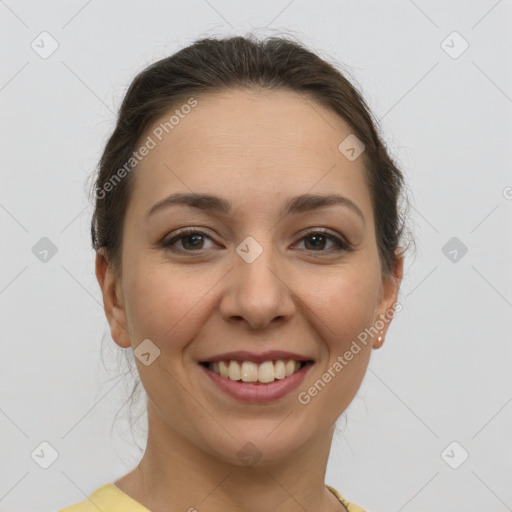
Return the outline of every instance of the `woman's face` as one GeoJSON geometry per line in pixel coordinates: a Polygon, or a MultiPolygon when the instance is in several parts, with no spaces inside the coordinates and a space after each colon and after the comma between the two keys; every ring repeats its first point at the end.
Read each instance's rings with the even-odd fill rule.
{"type": "MultiPolygon", "coordinates": [[[[140,377],[149,399],[149,412],[154,423],[216,457],[240,464],[245,453],[273,462],[300,452],[324,438],[329,444],[334,422],[351,402],[363,380],[372,348],[380,345],[368,332],[394,305],[401,276],[401,259],[395,270],[397,277],[383,278],[376,243],[372,204],[363,171],[363,157],[348,159],[337,147],[353,132],[343,120],[321,105],[289,91],[255,92],[234,90],[196,97],[197,105],[162,129],[176,109],[154,122],[140,141],[151,148],[133,172],[134,187],[125,218],[122,253],[122,275],[117,279],[99,256],[97,269],[113,337],[120,346],[134,348],[140,377]],[[286,351],[314,361],[302,370],[300,383],[281,397],[245,401],[222,390],[202,363],[231,351],[248,351],[254,356],[240,356],[241,361],[269,351],[286,351]],[[204,200],[199,208],[176,201],[147,212],[170,195],[177,193],[215,196],[231,209],[210,208],[218,203],[204,200]],[[303,195],[325,196],[336,195],[346,198],[323,206],[313,200],[293,201],[303,195]],[[182,228],[193,228],[194,233],[176,239],[182,228]],[[107,294],[115,288],[115,300],[107,294]]],[[[236,395],[236,386],[281,386],[286,379],[276,379],[275,384],[240,384],[230,381],[236,395]]],[[[377,323],[385,335],[390,320],[377,323]]],[[[273,361],[283,356],[271,355],[273,361]]]]}

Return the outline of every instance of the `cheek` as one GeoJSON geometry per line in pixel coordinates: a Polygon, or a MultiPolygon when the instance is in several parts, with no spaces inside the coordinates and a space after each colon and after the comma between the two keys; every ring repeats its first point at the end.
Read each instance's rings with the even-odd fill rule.
{"type": "Polygon", "coordinates": [[[314,312],[319,316],[326,326],[326,335],[325,339],[330,350],[337,353],[344,352],[354,339],[373,323],[377,303],[378,287],[377,275],[369,266],[365,270],[352,270],[334,275],[328,281],[328,286],[324,287],[315,300],[317,311],[314,312]]]}
{"type": "Polygon", "coordinates": [[[168,351],[181,350],[190,340],[194,339],[196,332],[205,323],[207,314],[205,307],[208,302],[208,290],[212,289],[220,277],[213,275],[191,275],[191,270],[182,270],[162,264],[141,266],[134,268],[131,279],[126,282],[126,310],[135,344],[147,338],[151,339],[159,348],[168,351]]]}
{"type": "Polygon", "coordinates": [[[357,392],[365,376],[371,353],[371,339],[365,332],[373,323],[377,295],[376,276],[371,270],[366,273],[357,272],[344,274],[340,273],[328,280],[329,286],[317,290],[317,294],[311,298],[309,304],[316,309],[310,317],[315,319],[315,328],[322,338],[324,350],[324,359],[316,380],[308,382],[301,390],[299,402],[315,409],[319,414],[308,413],[312,421],[333,423],[345,409],[349,406],[357,392]]]}

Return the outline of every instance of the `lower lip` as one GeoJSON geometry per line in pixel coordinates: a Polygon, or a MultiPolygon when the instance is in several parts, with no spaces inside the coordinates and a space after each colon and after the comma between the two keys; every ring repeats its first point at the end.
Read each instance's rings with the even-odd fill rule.
{"type": "Polygon", "coordinates": [[[267,402],[279,399],[285,396],[299,386],[312,366],[312,363],[309,363],[291,376],[279,380],[275,380],[271,383],[265,384],[258,383],[254,384],[235,381],[229,378],[223,377],[202,365],[199,365],[216,386],[228,395],[242,402],[267,402]]]}

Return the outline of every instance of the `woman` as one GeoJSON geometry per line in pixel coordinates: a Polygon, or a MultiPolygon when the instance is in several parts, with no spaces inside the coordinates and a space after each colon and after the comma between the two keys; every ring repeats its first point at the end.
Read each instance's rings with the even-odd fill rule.
{"type": "Polygon", "coordinates": [[[323,482],[336,421],[352,401],[363,380],[372,350],[381,347],[394,314],[403,270],[403,218],[398,205],[404,182],[378,135],[365,101],[339,71],[298,43],[280,37],[259,41],[251,36],[201,40],[144,70],[135,78],[124,98],[116,127],[103,153],[96,183],[96,206],[92,223],[93,248],[97,251],[96,272],[112,337],[120,347],[134,350],[139,377],[147,394],[148,433],[146,450],[138,466],[125,476],[96,490],[86,501],[63,510],[69,512],[92,510],[133,512],[216,511],[363,511],[323,482]]]}

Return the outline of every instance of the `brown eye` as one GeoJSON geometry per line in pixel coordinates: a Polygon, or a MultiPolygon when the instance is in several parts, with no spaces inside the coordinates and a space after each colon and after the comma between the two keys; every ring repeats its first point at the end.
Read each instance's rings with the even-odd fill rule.
{"type": "Polygon", "coordinates": [[[316,252],[332,252],[329,250],[325,250],[326,244],[330,242],[335,244],[334,251],[342,251],[340,250],[348,251],[351,249],[348,243],[344,242],[343,240],[336,236],[323,231],[314,231],[316,232],[311,232],[304,236],[301,240],[310,241],[310,243],[306,242],[306,250],[316,252]]]}
{"type": "MultiPolygon", "coordinates": [[[[206,239],[213,241],[214,240],[203,232],[193,228],[187,228],[177,233],[177,235],[166,241],[162,242],[161,246],[176,252],[197,252],[208,249],[210,247],[203,247],[206,239]],[[181,247],[176,245],[181,242],[181,247]]],[[[352,250],[351,246],[342,239],[330,233],[322,231],[314,231],[305,235],[301,240],[305,240],[305,250],[311,252],[325,253],[345,251],[349,252],[352,250]],[[327,247],[329,243],[334,244],[334,247],[327,247]]]]}
{"type": "Polygon", "coordinates": [[[204,239],[213,240],[209,236],[202,232],[194,229],[187,229],[181,231],[171,239],[162,243],[162,247],[177,251],[192,252],[205,249],[204,246],[204,239]],[[181,242],[182,248],[176,247],[175,246],[177,242],[181,242]]]}

